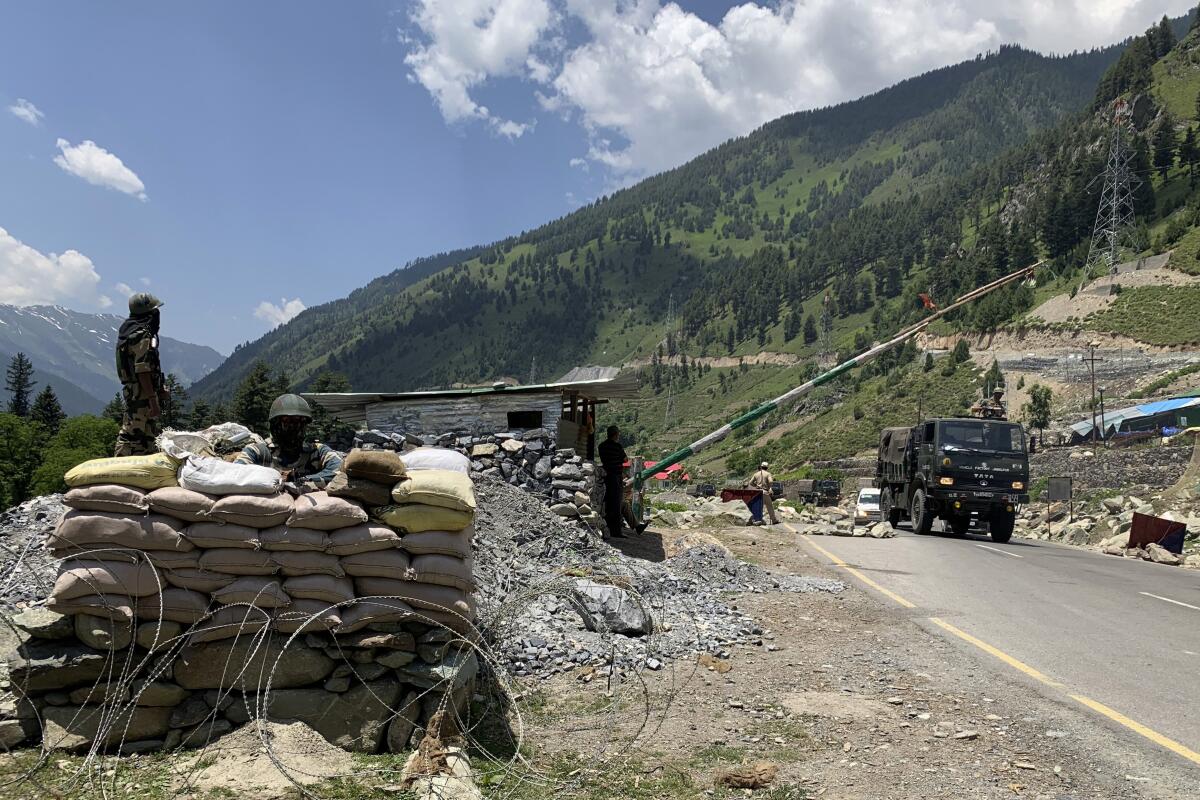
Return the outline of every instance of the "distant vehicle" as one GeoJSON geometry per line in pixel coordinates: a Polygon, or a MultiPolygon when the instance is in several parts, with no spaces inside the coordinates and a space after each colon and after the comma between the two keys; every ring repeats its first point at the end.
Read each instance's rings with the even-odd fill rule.
{"type": "Polygon", "coordinates": [[[702,483],[698,484],[693,484],[688,487],[687,492],[689,495],[697,497],[711,497],[716,495],[716,487],[710,483],[702,483]]]}
{"type": "Polygon", "coordinates": [[[877,488],[863,488],[858,491],[855,508],[854,519],[855,524],[865,524],[882,520],[880,505],[881,491],[877,488]]]}
{"type": "Polygon", "coordinates": [[[782,481],[773,481],[771,487],[771,497],[774,499],[781,499],[784,495],[784,487],[782,481]]]}
{"type": "Polygon", "coordinates": [[[785,494],[794,501],[816,506],[837,505],[841,498],[841,484],[839,480],[833,479],[814,480],[806,479],[789,482],[785,488],[785,494]]]}
{"type": "Polygon", "coordinates": [[[949,418],[928,420],[911,428],[887,428],[882,431],[877,459],[875,485],[881,490],[880,503],[882,515],[894,527],[907,518],[918,535],[930,533],[935,518],[943,519],[957,535],[986,523],[992,539],[1000,544],[1011,539],[1018,505],[1028,502],[1029,467],[1024,433],[1020,424],[995,419],[949,418]]]}

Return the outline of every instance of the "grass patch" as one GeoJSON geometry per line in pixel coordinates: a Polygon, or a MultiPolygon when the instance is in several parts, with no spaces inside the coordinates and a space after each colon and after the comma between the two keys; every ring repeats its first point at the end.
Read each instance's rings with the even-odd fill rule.
{"type": "Polygon", "coordinates": [[[1106,310],[1090,314],[1086,321],[1087,327],[1094,330],[1122,334],[1146,343],[1165,346],[1200,343],[1200,316],[1194,312],[1200,305],[1200,286],[1143,286],[1125,289],[1106,310]]]}
{"type": "Polygon", "coordinates": [[[1136,399],[1145,398],[1170,385],[1179,379],[1193,374],[1200,373],[1200,364],[1193,364],[1170,372],[1140,389],[1129,394],[1129,398],[1136,399]]]}

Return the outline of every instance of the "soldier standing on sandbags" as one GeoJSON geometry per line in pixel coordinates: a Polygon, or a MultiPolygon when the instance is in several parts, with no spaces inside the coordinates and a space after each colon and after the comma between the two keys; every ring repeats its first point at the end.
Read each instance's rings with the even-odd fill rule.
{"type": "Polygon", "coordinates": [[[300,493],[323,489],[334,477],[342,462],[342,456],[322,443],[306,441],[305,433],[312,418],[312,411],[307,401],[295,394],[284,394],[275,399],[268,414],[270,437],[264,444],[251,443],[237,457],[234,463],[251,464],[272,467],[281,473],[285,484],[293,484],[300,493]]]}
{"type": "Polygon", "coordinates": [[[168,398],[159,357],[159,330],[161,301],[149,293],[137,293],[128,298],[130,317],[120,326],[116,354],[117,375],[122,384],[124,407],[122,425],[116,441],[115,456],[147,455],[156,451],[156,440],[160,432],[161,406],[168,398]]]}

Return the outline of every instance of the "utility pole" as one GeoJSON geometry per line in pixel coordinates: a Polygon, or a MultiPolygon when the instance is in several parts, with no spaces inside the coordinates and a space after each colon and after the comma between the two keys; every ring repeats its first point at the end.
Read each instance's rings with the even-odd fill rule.
{"type": "Polygon", "coordinates": [[[1092,440],[1094,445],[1097,438],[1096,416],[1097,408],[1095,374],[1095,364],[1097,360],[1103,361],[1104,359],[1097,359],[1095,355],[1095,350],[1099,345],[1099,341],[1093,341],[1089,343],[1090,353],[1089,357],[1083,360],[1089,362],[1091,385],[1091,408],[1092,430],[1092,440]]]}
{"type": "Polygon", "coordinates": [[[1100,419],[1101,438],[1102,442],[1105,441],[1106,430],[1104,404],[1104,397],[1105,387],[1101,385],[1098,389],[1099,397],[1100,419]]]}
{"type": "Polygon", "coordinates": [[[1090,276],[1094,267],[1102,265],[1108,274],[1115,274],[1124,248],[1122,242],[1134,227],[1134,212],[1133,193],[1142,181],[1133,171],[1131,167],[1135,152],[1131,142],[1133,132],[1131,110],[1123,99],[1118,98],[1113,105],[1109,134],[1107,163],[1103,175],[1103,186],[1095,220],[1085,275],[1090,276]]]}
{"type": "Polygon", "coordinates": [[[536,378],[536,355],[534,355],[531,360],[531,364],[528,382],[529,385],[534,385],[536,378]]]}

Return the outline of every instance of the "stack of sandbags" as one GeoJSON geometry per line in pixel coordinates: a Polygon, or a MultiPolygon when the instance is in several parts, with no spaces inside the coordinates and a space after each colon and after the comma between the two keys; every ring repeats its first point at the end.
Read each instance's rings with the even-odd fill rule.
{"type": "Polygon", "coordinates": [[[337,745],[356,750],[403,749],[421,735],[423,723],[447,702],[462,708],[478,665],[466,638],[476,613],[471,545],[475,499],[464,457],[452,451],[416,451],[407,462],[391,452],[351,453],[339,478],[325,490],[295,497],[279,492],[279,476],[273,470],[190,456],[180,465],[164,456],[93,461],[72,471],[65,514],[47,545],[63,561],[47,609],[68,616],[71,624],[14,661],[13,680],[57,725],[43,737],[43,746],[77,748],[106,741],[95,720],[113,717],[106,705],[118,697],[127,706],[177,707],[170,715],[142,711],[144,747],[201,744],[245,721],[246,709],[263,708],[262,698],[230,701],[229,691],[252,694],[271,686],[266,715],[303,719],[337,745]],[[81,659],[91,666],[83,671],[63,667],[81,659]]]}

